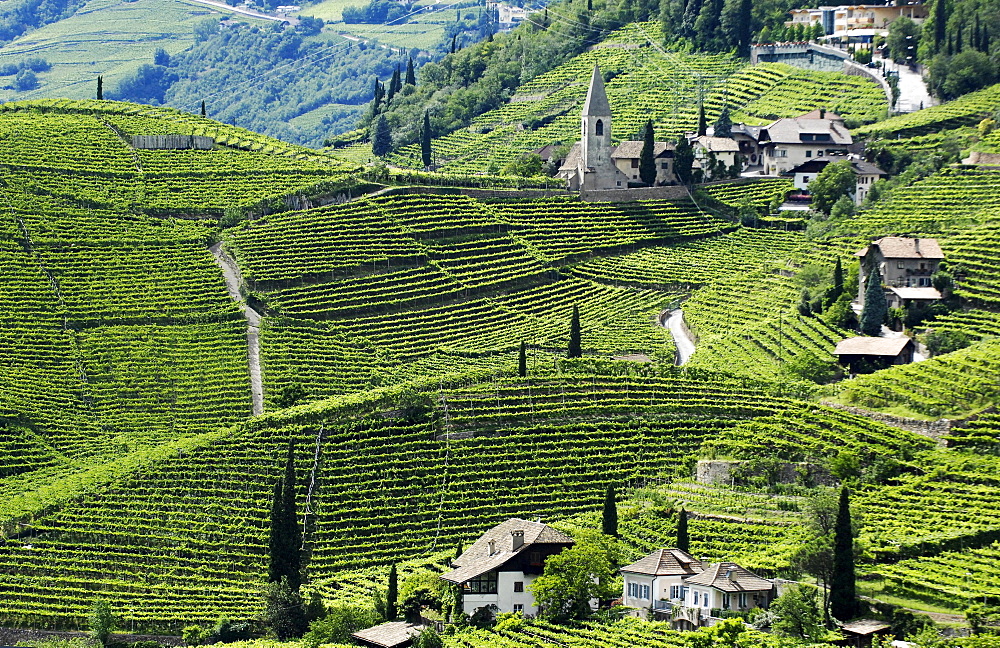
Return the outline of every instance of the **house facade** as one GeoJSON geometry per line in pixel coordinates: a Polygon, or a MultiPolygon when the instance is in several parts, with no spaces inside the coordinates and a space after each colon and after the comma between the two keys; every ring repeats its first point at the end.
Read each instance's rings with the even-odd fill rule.
{"type": "MultiPolygon", "coordinates": [[[[644,141],[626,141],[620,143],[613,151],[611,156],[619,172],[627,176],[630,182],[636,183],[641,182],[639,175],[640,158],[642,149],[644,145],[644,141]]],[[[655,141],[653,153],[656,171],[655,185],[660,186],[676,183],[673,168],[675,144],[655,141]]]]}
{"type": "MultiPolygon", "coordinates": [[[[855,175],[855,188],[852,196],[855,204],[860,206],[866,197],[872,186],[877,180],[890,177],[889,175],[873,164],[863,160],[850,159],[851,168],[855,175]]],[[[793,183],[796,188],[802,191],[808,191],[808,186],[827,165],[836,159],[826,158],[813,158],[788,171],[793,177],[793,183]]]]}
{"type": "Polygon", "coordinates": [[[481,608],[489,608],[499,612],[520,612],[530,616],[539,612],[528,586],[541,574],[547,559],[573,544],[573,539],[542,523],[513,518],[487,531],[453,562],[451,571],[442,574],[440,578],[463,588],[464,613],[471,615],[481,608]]]}
{"type": "Polygon", "coordinates": [[[877,5],[847,5],[797,9],[790,11],[791,19],[785,22],[786,27],[800,25],[811,26],[818,22],[824,27],[825,34],[840,37],[849,37],[854,35],[871,36],[871,31],[886,31],[890,24],[900,17],[906,16],[919,24],[928,16],[928,7],[919,1],[909,3],[877,5]]]}
{"type": "Polygon", "coordinates": [[[624,580],[622,604],[637,610],[650,610],[661,616],[669,616],[676,626],[698,626],[715,610],[746,610],[756,607],[767,607],[774,596],[775,587],[772,581],[765,579],[734,563],[726,562],[707,564],[678,549],[661,549],[620,570],[624,580]]]}
{"type": "Polygon", "coordinates": [[[848,149],[853,140],[841,117],[835,114],[819,109],[795,118],[780,119],[767,126],[761,128],[758,143],[765,175],[779,175],[788,173],[796,167],[812,159],[846,159],[848,149]]]}
{"type": "Polygon", "coordinates": [[[885,237],[875,241],[856,253],[860,263],[858,303],[863,306],[866,285],[869,273],[878,272],[886,289],[886,297],[890,307],[902,307],[908,301],[931,301],[941,299],[942,295],[932,286],[932,278],[944,256],[936,239],[923,238],[885,237]]]}
{"type": "Polygon", "coordinates": [[[734,138],[707,136],[695,137],[691,142],[696,164],[708,173],[710,163],[713,158],[724,165],[727,170],[736,164],[737,156],[740,152],[740,145],[734,138]]]}

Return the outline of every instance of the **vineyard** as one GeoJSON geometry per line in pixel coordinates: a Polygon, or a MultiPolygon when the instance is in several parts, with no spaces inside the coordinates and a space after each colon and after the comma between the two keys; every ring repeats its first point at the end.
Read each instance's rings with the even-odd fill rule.
{"type": "MultiPolygon", "coordinates": [[[[826,107],[857,123],[874,121],[883,115],[887,102],[881,89],[871,81],[836,73],[812,72],[780,64],[766,64],[750,67],[730,56],[665,51],[658,45],[664,40],[658,22],[633,23],[612,34],[601,45],[520,86],[509,103],[479,116],[467,127],[432,140],[435,163],[443,172],[495,174],[511,161],[545,145],[573,143],[579,137],[579,113],[595,63],[604,73],[614,121],[613,131],[617,140],[635,139],[647,119],[653,120],[658,139],[673,139],[696,128],[698,99],[703,99],[710,124],[727,104],[735,119],[758,125],[780,117],[794,117],[819,107],[826,107]]],[[[392,165],[414,168],[421,167],[419,146],[406,145],[387,158],[392,165]]]]}
{"type": "Polygon", "coordinates": [[[975,126],[983,119],[994,114],[1000,99],[1000,85],[995,85],[978,91],[967,94],[955,100],[915,112],[900,115],[860,128],[854,132],[857,136],[910,137],[967,126],[975,126]]]}

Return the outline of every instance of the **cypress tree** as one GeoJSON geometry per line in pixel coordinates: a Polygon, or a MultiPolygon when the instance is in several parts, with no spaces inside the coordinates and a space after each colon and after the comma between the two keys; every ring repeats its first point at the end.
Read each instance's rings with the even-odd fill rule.
{"type": "Polygon", "coordinates": [[[384,90],[384,89],[377,76],[374,81],[373,96],[373,114],[378,114],[384,90]]]}
{"type": "Polygon", "coordinates": [[[714,135],[717,137],[731,137],[732,133],[732,122],[727,104],[724,104],[720,113],[714,125],[714,135]]]}
{"type": "Polygon", "coordinates": [[[640,153],[639,162],[639,176],[642,182],[652,187],[655,183],[657,173],[656,166],[656,162],[654,157],[655,137],[653,125],[651,120],[647,120],[643,133],[643,146],[640,153]]]}
{"type": "Polygon", "coordinates": [[[841,491],[838,511],[834,531],[833,564],[830,585],[830,595],[831,615],[844,622],[857,614],[856,580],[853,547],[853,536],[848,489],[844,486],[841,491]]]}
{"type": "Polygon", "coordinates": [[[273,495],[269,529],[269,555],[268,582],[280,582],[284,569],[283,565],[284,557],[284,538],[281,531],[282,513],[282,480],[279,476],[275,483],[273,495]]]}
{"type": "Polygon", "coordinates": [[[609,485],[607,488],[602,515],[602,532],[607,535],[618,537],[618,517],[615,492],[613,485],[609,485]]]}
{"type": "Polygon", "coordinates": [[[526,344],[522,341],[519,348],[518,371],[518,375],[521,377],[526,377],[527,372],[526,344]]]}
{"type": "Polygon", "coordinates": [[[677,533],[676,544],[678,549],[687,552],[690,550],[687,514],[684,508],[682,507],[679,513],[677,525],[677,533]]]}
{"type": "Polygon", "coordinates": [[[876,269],[869,273],[865,289],[864,304],[860,320],[861,334],[869,336],[878,336],[881,332],[881,327],[887,318],[888,310],[880,275],[876,269]]]}
{"type": "Polygon", "coordinates": [[[592,0],[587,0],[587,10],[588,12],[592,12],[593,11],[593,7],[592,0]]]}
{"type": "Polygon", "coordinates": [[[935,50],[939,51],[946,39],[948,14],[947,7],[947,0],[936,0],[934,7],[934,36],[935,50]]]}
{"type": "Polygon", "coordinates": [[[401,91],[402,87],[402,74],[398,63],[393,74],[391,82],[394,90],[393,95],[397,94],[401,91]]]}
{"type": "Polygon", "coordinates": [[[409,57],[407,65],[405,79],[405,85],[416,85],[414,64],[412,57],[409,57]]]}
{"type": "Polygon", "coordinates": [[[399,68],[397,67],[394,71],[390,80],[387,94],[386,103],[390,103],[401,86],[399,68]]]}
{"type": "Polygon", "coordinates": [[[99,75],[97,78],[97,91],[96,96],[97,100],[103,100],[103,77],[99,75]]]}
{"type": "Polygon", "coordinates": [[[697,129],[697,136],[705,136],[707,132],[707,124],[704,106],[703,102],[699,102],[698,118],[697,129]]]}
{"type": "Polygon", "coordinates": [[[202,100],[201,105],[201,117],[207,117],[206,104],[204,100],[202,100]]]}
{"type": "Polygon", "coordinates": [[[838,256],[835,266],[833,276],[833,280],[834,298],[839,297],[844,291],[844,278],[841,260],[838,256]]]}
{"type": "Polygon", "coordinates": [[[392,143],[390,128],[384,115],[380,115],[377,119],[372,137],[372,151],[375,156],[380,157],[384,157],[391,151],[392,143]]]}
{"type": "Polygon", "coordinates": [[[424,167],[430,167],[432,163],[432,158],[431,137],[429,115],[425,110],[421,138],[421,152],[422,162],[424,167]]]}
{"type": "Polygon", "coordinates": [[[694,159],[694,152],[688,141],[686,136],[682,135],[678,139],[675,147],[674,162],[674,172],[678,180],[683,184],[689,184],[692,180],[692,171],[694,159]]]}
{"type": "Polygon", "coordinates": [[[301,556],[302,534],[297,517],[296,504],[296,481],[294,461],[294,441],[289,441],[288,451],[282,488],[282,525],[285,559],[285,572],[292,590],[297,592],[301,584],[301,556]]]}
{"type": "Polygon", "coordinates": [[[567,358],[578,358],[582,357],[581,328],[578,306],[574,305],[571,318],[569,336],[569,340],[567,358]]]}
{"type": "Polygon", "coordinates": [[[398,615],[397,606],[398,608],[398,577],[396,564],[392,564],[390,568],[387,587],[386,608],[387,620],[392,621],[396,619],[398,615]]]}
{"type": "Polygon", "coordinates": [[[457,39],[457,35],[454,35],[452,41],[450,51],[451,54],[454,54],[456,51],[457,39]]]}

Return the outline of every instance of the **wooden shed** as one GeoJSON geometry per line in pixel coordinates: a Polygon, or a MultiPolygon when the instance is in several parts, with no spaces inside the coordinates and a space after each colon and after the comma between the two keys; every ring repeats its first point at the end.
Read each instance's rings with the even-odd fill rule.
{"type": "Polygon", "coordinates": [[[838,357],[841,365],[848,369],[852,375],[872,372],[892,365],[912,363],[914,357],[915,345],[909,337],[903,336],[890,338],[880,337],[856,337],[843,340],[837,346],[834,352],[838,357]]]}

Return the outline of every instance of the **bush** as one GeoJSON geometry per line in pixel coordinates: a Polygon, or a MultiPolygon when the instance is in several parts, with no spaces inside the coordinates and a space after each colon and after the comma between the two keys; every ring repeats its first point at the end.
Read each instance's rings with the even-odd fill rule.
{"type": "Polygon", "coordinates": [[[810,352],[800,354],[784,364],[784,368],[788,373],[802,379],[819,384],[825,384],[831,382],[839,377],[840,373],[835,362],[832,358],[824,359],[810,352]]]}
{"type": "Polygon", "coordinates": [[[932,331],[928,333],[925,339],[925,344],[932,357],[952,352],[968,347],[973,341],[971,337],[966,333],[961,331],[946,330],[944,331],[932,331]]]}
{"type": "Polygon", "coordinates": [[[378,624],[382,619],[373,607],[365,607],[340,604],[330,607],[325,617],[312,622],[309,627],[309,631],[303,636],[301,644],[309,648],[314,648],[319,645],[333,643],[351,643],[351,634],[359,630],[378,624]]]}
{"type": "Polygon", "coordinates": [[[37,88],[39,84],[35,73],[30,70],[21,70],[15,77],[13,85],[14,89],[19,92],[31,90],[37,88]]]}
{"type": "Polygon", "coordinates": [[[183,628],[182,633],[182,639],[187,646],[199,646],[206,642],[210,634],[209,630],[196,625],[191,625],[183,628]]]}

